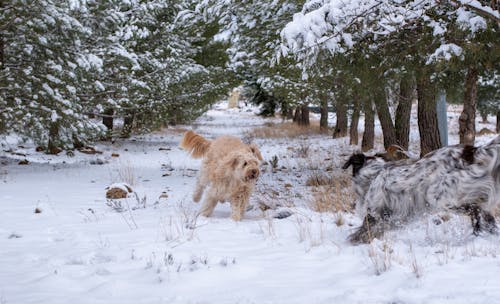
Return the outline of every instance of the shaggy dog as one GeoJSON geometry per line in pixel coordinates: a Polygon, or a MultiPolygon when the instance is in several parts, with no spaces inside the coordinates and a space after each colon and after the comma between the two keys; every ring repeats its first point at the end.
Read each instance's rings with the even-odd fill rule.
{"type": "Polygon", "coordinates": [[[193,196],[194,202],[199,202],[206,187],[210,185],[205,197],[200,213],[207,217],[211,215],[218,202],[222,202],[229,201],[231,205],[231,218],[236,221],[241,220],[244,214],[257,179],[260,173],[259,166],[261,160],[263,159],[259,150],[255,144],[246,145],[240,139],[230,136],[224,136],[210,141],[191,131],[187,131],[184,136],[180,146],[195,158],[203,158],[202,166],[193,196]]]}
{"type": "Polygon", "coordinates": [[[471,217],[474,235],[484,230],[493,233],[497,232],[495,220],[491,212],[500,201],[500,135],[491,142],[481,147],[463,146],[459,145],[441,148],[428,154],[418,161],[407,160],[387,162],[377,157],[368,157],[362,154],[354,154],[342,168],[353,166],[353,182],[358,198],[357,209],[364,218],[362,226],[350,236],[350,241],[354,243],[369,242],[374,238],[379,237],[388,229],[399,226],[417,214],[432,211],[452,210],[466,213],[471,217]]]}

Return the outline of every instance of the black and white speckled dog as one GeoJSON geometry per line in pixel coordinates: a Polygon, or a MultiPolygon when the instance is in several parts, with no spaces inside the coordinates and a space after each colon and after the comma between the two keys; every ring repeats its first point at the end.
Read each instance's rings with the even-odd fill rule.
{"type": "Polygon", "coordinates": [[[471,218],[475,236],[484,230],[492,233],[496,233],[496,222],[491,212],[500,202],[500,135],[496,139],[481,147],[464,146],[460,145],[445,147],[430,153],[419,160],[386,161],[378,157],[368,157],[360,153],[352,155],[342,168],[346,169],[352,165],[353,169],[353,183],[358,199],[357,210],[364,217],[363,224],[359,229],[348,238],[354,243],[370,242],[374,238],[379,237],[388,229],[405,223],[414,215],[432,211],[452,210],[467,213],[471,218]]]}

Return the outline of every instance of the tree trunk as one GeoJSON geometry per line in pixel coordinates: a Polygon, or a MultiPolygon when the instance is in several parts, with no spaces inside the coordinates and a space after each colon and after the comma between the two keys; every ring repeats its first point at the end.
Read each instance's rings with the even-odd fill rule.
{"type": "Polygon", "coordinates": [[[348,123],[347,116],[347,109],[346,104],[342,101],[338,99],[336,101],[336,125],[335,129],[333,133],[333,138],[338,138],[347,136],[348,123]]]}
{"type": "Polygon", "coordinates": [[[301,114],[298,124],[302,126],[309,126],[310,124],[309,113],[309,109],[307,104],[301,106],[301,114]]]}
{"type": "Polygon", "coordinates": [[[430,78],[427,73],[423,73],[423,75],[419,75],[417,82],[418,106],[418,121],[420,137],[420,145],[421,151],[420,156],[422,157],[428,153],[441,147],[440,137],[438,128],[436,102],[436,89],[430,82],[430,78]]]}
{"type": "Polygon", "coordinates": [[[395,123],[396,141],[403,149],[408,150],[409,146],[410,121],[411,115],[412,99],[413,87],[411,79],[405,77],[401,79],[400,88],[398,104],[396,111],[395,123]]]}
{"type": "Polygon", "coordinates": [[[84,147],[86,145],[75,135],[77,134],[73,134],[72,136],[73,144],[73,148],[76,149],[80,149],[84,147]]]}
{"type": "Polygon", "coordinates": [[[47,153],[50,154],[58,154],[62,150],[59,146],[59,123],[60,122],[56,121],[55,122],[51,122],[49,128],[49,136],[47,148],[47,153]]]}
{"type": "Polygon", "coordinates": [[[350,145],[358,145],[358,128],[360,113],[360,107],[359,102],[360,104],[359,98],[355,97],[353,111],[351,116],[350,135],[350,145]]]}
{"type": "Polygon", "coordinates": [[[499,133],[500,133],[500,110],[497,111],[496,128],[496,132],[499,133]]]}
{"type": "Polygon", "coordinates": [[[121,137],[124,138],[129,138],[131,134],[133,126],[134,118],[135,114],[132,112],[130,112],[126,114],[124,118],[124,123],[123,128],[121,133],[121,137]]]}
{"type": "Polygon", "coordinates": [[[365,116],[364,131],[362,141],[362,151],[365,152],[374,148],[374,112],[372,102],[370,98],[365,98],[363,104],[365,116]]]}
{"type": "Polygon", "coordinates": [[[295,109],[295,111],[293,117],[293,122],[298,124],[301,116],[301,110],[302,110],[300,106],[297,106],[295,109]]]}
{"type": "Polygon", "coordinates": [[[112,137],[112,132],[114,123],[114,119],[113,117],[114,113],[114,109],[112,108],[108,108],[104,110],[102,120],[103,125],[107,127],[105,138],[104,136],[104,140],[110,140],[112,137]]]}
{"type": "Polygon", "coordinates": [[[320,111],[320,131],[323,132],[327,132],[328,130],[328,100],[326,95],[321,97],[322,98],[321,102],[320,111]]]}
{"type": "MultiPolygon", "coordinates": [[[[5,62],[4,61],[4,42],[0,32],[0,69],[3,69],[4,67],[5,62]]],[[[1,6],[1,1],[0,3],[0,8],[1,6]]]]}
{"type": "Polygon", "coordinates": [[[488,123],[488,113],[486,112],[482,112],[480,113],[482,121],[481,122],[485,124],[488,123]]]}
{"type": "Polygon", "coordinates": [[[103,113],[104,117],[103,115],[102,122],[103,124],[108,130],[109,131],[113,130],[113,122],[114,118],[113,117],[114,113],[114,109],[110,108],[107,108],[103,113]]]}
{"type": "Polygon", "coordinates": [[[469,145],[474,145],[475,139],[475,121],[476,107],[477,87],[478,73],[475,67],[470,66],[468,70],[465,81],[465,90],[464,95],[463,110],[459,118],[459,128],[460,144],[469,145]]]}
{"type": "Polygon", "coordinates": [[[391,145],[396,144],[396,138],[394,125],[391,117],[386,97],[384,92],[376,92],[374,99],[378,117],[382,127],[384,142],[385,149],[391,145]]]}

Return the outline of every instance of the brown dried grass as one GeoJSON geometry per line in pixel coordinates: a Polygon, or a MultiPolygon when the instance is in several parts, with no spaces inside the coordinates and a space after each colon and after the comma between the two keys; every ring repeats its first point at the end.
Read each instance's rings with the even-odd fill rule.
{"type": "Polygon", "coordinates": [[[311,121],[311,126],[300,126],[292,122],[272,123],[267,123],[262,127],[256,128],[251,131],[247,132],[246,137],[253,138],[290,138],[304,136],[316,135],[320,134],[324,134],[324,132],[320,131],[319,125],[319,121],[311,121]]]}
{"type": "Polygon", "coordinates": [[[312,187],[312,197],[309,204],[312,209],[318,212],[349,212],[353,210],[355,195],[351,188],[351,183],[350,178],[346,175],[334,175],[330,176],[317,174],[312,176],[307,180],[306,185],[312,187]]]}

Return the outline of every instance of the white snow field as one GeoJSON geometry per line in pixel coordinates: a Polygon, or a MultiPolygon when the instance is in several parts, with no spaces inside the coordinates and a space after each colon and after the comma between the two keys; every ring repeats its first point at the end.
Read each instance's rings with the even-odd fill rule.
{"type": "MultiPolygon", "coordinates": [[[[254,208],[248,211],[241,222],[231,221],[229,204],[219,204],[211,218],[196,217],[199,206],[190,199],[201,161],[189,158],[178,146],[183,131],[191,128],[209,138],[229,133],[250,140],[249,131],[270,121],[256,116],[253,108],[227,109],[221,104],[208,112],[192,125],[169,129],[127,140],[97,145],[102,154],[90,155],[75,152],[75,157],[46,155],[35,151],[33,145],[20,143],[13,137],[3,139],[0,156],[0,304],[61,303],[135,303],[399,303],[500,303],[500,237],[496,235],[473,236],[469,218],[449,213],[450,220],[435,225],[436,214],[420,218],[401,229],[393,231],[369,245],[352,245],[345,239],[362,221],[353,213],[317,212],[311,206],[314,188],[305,184],[308,177],[323,174],[341,178],[349,173],[339,169],[347,157],[356,147],[348,145],[348,138],[333,139],[328,135],[312,135],[295,138],[252,138],[260,147],[266,162],[278,156],[277,169],[265,164],[251,203],[254,208]],[[125,181],[137,192],[122,201],[107,202],[105,195],[107,186],[125,181]],[[286,211],[292,212],[291,216],[281,219],[274,217],[286,211]],[[262,212],[258,203],[264,203],[274,208],[262,212]],[[28,159],[29,165],[18,165],[19,159],[28,159]]],[[[458,110],[450,107],[450,144],[456,143],[458,110]]],[[[411,152],[418,156],[418,132],[413,124],[411,152]]],[[[485,143],[496,135],[478,136],[477,143],[485,143]]],[[[494,126],[478,124],[478,129],[494,126]]]]}

